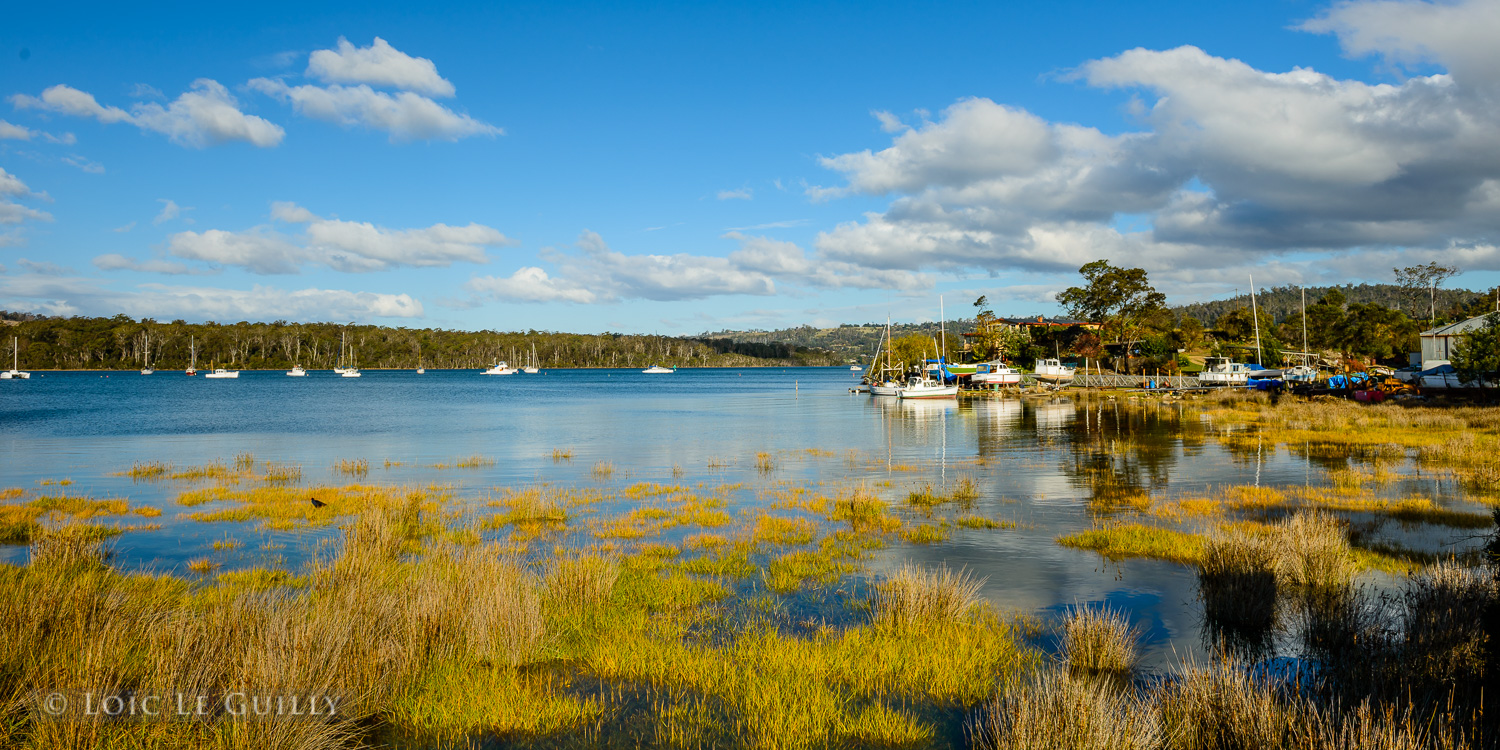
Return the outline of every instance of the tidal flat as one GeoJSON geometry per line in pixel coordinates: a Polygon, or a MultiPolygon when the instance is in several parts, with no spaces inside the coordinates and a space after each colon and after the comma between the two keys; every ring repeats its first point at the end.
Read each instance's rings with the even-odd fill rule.
{"type": "Polygon", "coordinates": [[[365,391],[247,379],[256,389],[205,391],[200,383],[105,384],[60,378],[55,391],[6,394],[0,500],[0,688],[6,745],[37,747],[1289,747],[1493,747],[1494,661],[1494,509],[1500,506],[1500,410],[1480,407],[1290,401],[1227,393],[1187,399],[1130,393],[969,399],[950,405],[886,403],[847,393],[848,372],[791,370],[781,373],[703,372],[666,384],[600,372],[511,384],[371,379],[365,391]],[[56,692],[74,709],[85,696],[207,695],[221,709],[187,717],[50,714],[45,700],[56,692]],[[222,708],[224,695],[336,696],[336,716],[242,716],[222,708]]]}

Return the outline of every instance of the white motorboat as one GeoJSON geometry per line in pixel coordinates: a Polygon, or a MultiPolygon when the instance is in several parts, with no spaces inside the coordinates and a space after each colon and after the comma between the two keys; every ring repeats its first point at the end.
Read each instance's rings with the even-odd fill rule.
{"type": "Polygon", "coordinates": [[[237,379],[239,376],[239,371],[234,371],[221,368],[216,368],[211,372],[203,376],[208,379],[237,379]]]}
{"type": "Polygon", "coordinates": [[[483,371],[484,375],[514,375],[518,370],[509,366],[507,362],[503,361],[499,361],[493,366],[483,371]]]}
{"type": "Polygon", "coordinates": [[[1246,373],[1247,379],[1278,379],[1284,377],[1284,370],[1280,369],[1268,368],[1258,365],[1247,365],[1248,369],[1246,373]]]}
{"type": "Polygon", "coordinates": [[[362,377],[361,371],[356,367],[345,368],[340,374],[340,377],[347,378],[357,378],[362,377]]]}
{"type": "Polygon", "coordinates": [[[298,364],[286,373],[287,376],[298,377],[304,377],[307,375],[306,370],[298,364]]]}
{"type": "Polygon", "coordinates": [[[1045,359],[1037,361],[1032,376],[1036,381],[1057,385],[1064,385],[1072,382],[1076,374],[1076,367],[1062,364],[1059,359],[1045,359]]]}
{"type": "Polygon", "coordinates": [[[665,367],[658,365],[652,365],[652,366],[643,370],[642,373],[647,374],[670,374],[676,371],[674,369],[665,367]]]}
{"type": "Polygon", "coordinates": [[[869,386],[869,392],[874,396],[899,396],[904,387],[901,383],[889,379],[879,382],[872,382],[869,386]]]}
{"type": "Polygon", "coordinates": [[[997,360],[992,362],[978,363],[975,372],[970,378],[971,383],[993,385],[1012,385],[1017,384],[1022,380],[1022,371],[1010,367],[1003,362],[997,360]]]}
{"type": "Polygon", "coordinates": [[[899,391],[897,395],[902,399],[929,399],[956,398],[959,389],[958,385],[944,385],[940,381],[929,378],[912,377],[899,391]]]}
{"type": "Polygon", "coordinates": [[[858,364],[849,366],[849,370],[853,372],[863,372],[863,368],[858,364]]]}
{"type": "Polygon", "coordinates": [[[1207,357],[1205,361],[1205,366],[1198,376],[1200,383],[1211,385],[1242,385],[1246,383],[1252,370],[1257,369],[1245,364],[1237,363],[1226,357],[1207,357]]]}
{"type": "Polygon", "coordinates": [[[539,368],[537,362],[534,344],[532,344],[531,357],[527,365],[521,368],[521,372],[528,374],[535,374],[539,373],[539,368]]]}
{"type": "Polygon", "coordinates": [[[18,369],[18,337],[13,337],[13,367],[8,371],[0,372],[0,379],[30,379],[31,375],[29,372],[23,372],[18,369]]]}

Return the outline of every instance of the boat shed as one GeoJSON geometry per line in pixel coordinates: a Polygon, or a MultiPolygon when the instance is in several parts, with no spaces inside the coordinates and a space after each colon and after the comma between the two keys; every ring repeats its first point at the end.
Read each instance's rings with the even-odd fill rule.
{"type": "Polygon", "coordinates": [[[1462,336],[1485,325],[1486,316],[1479,316],[1470,319],[1434,328],[1420,333],[1421,351],[1421,369],[1426,370],[1449,362],[1452,349],[1457,345],[1462,336]]]}

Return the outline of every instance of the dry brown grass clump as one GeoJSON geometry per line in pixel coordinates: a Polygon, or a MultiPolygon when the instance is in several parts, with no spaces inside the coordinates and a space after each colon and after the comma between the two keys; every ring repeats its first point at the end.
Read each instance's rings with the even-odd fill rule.
{"type": "Polygon", "coordinates": [[[556,605],[565,610],[575,610],[596,607],[608,601],[619,578],[620,570],[616,560],[599,555],[587,554],[574,557],[560,558],[554,561],[547,577],[546,585],[549,596],[556,605]]]}
{"type": "Polygon", "coordinates": [[[1279,571],[1286,582],[1294,585],[1312,587],[1333,587],[1347,585],[1355,572],[1354,559],[1342,524],[1333,516],[1313,510],[1302,510],[1281,524],[1275,542],[1280,552],[1279,571]]]}
{"type": "Polygon", "coordinates": [[[340,459],[335,461],[332,468],[334,472],[349,476],[366,477],[369,472],[369,463],[367,459],[340,459]]]}
{"type": "Polygon", "coordinates": [[[995,699],[980,710],[968,727],[974,746],[986,750],[1156,750],[1164,746],[1157,706],[1128,692],[1117,690],[1109,683],[1062,671],[1049,671],[1032,680],[1003,690],[995,699]]]}
{"type": "Polygon", "coordinates": [[[981,602],[979,592],[987,579],[975,579],[964,570],[954,571],[945,565],[934,569],[926,569],[907,563],[877,586],[873,604],[874,618],[879,623],[895,626],[906,626],[926,622],[956,621],[981,602]]]}
{"type": "Polygon", "coordinates": [[[84,524],[69,524],[50,528],[41,525],[33,532],[30,542],[30,558],[32,567],[70,570],[102,568],[109,555],[104,542],[111,535],[110,531],[101,527],[84,524]]]}
{"type": "Polygon", "coordinates": [[[1139,636],[1122,611],[1106,607],[1081,607],[1074,610],[1063,623],[1063,657],[1069,668],[1088,674],[1106,674],[1126,676],[1132,672],[1139,657],[1137,646],[1139,636]]]}
{"type": "Polygon", "coordinates": [[[1205,609],[1205,616],[1211,626],[1256,634],[1264,633],[1274,624],[1277,598],[1277,553],[1268,540],[1241,532],[1220,530],[1205,541],[1198,568],[1199,590],[1205,609]]]}

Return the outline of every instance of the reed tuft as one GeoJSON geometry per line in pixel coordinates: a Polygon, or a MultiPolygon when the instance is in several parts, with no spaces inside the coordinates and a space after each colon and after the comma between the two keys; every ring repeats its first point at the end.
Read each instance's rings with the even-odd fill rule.
{"type": "Polygon", "coordinates": [[[976,579],[964,570],[955,571],[944,565],[934,569],[925,569],[907,563],[893,573],[887,580],[877,585],[873,604],[874,618],[876,622],[890,626],[901,627],[927,623],[958,620],[980,603],[979,592],[988,579],[976,579]]]}
{"type": "Polygon", "coordinates": [[[1137,645],[1140,636],[1122,611],[1106,607],[1081,607],[1074,610],[1063,623],[1063,658],[1069,668],[1087,674],[1106,674],[1124,677],[1129,675],[1134,669],[1139,657],[1137,645]]]}

